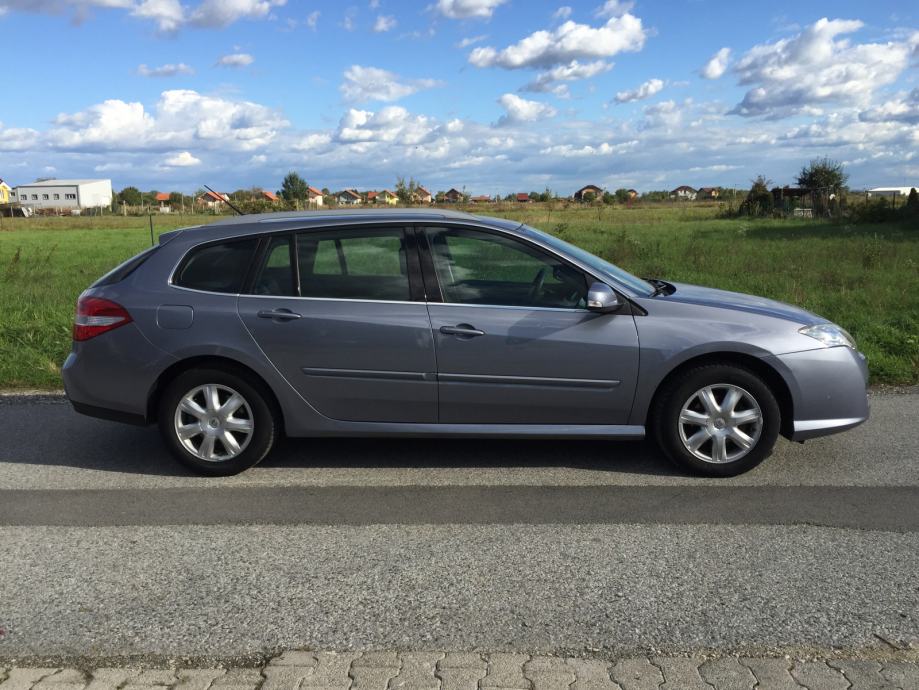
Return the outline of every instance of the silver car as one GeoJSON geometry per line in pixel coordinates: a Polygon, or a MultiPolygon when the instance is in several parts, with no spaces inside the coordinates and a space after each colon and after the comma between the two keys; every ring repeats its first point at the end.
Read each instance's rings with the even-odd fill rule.
{"type": "Polygon", "coordinates": [[[113,270],[79,296],[72,349],[62,369],[66,391],[77,412],[136,424],[158,423],[167,447],[187,466],[209,475],[235,474],[263,460],[279,436],[403,436],[601,439],[641,439],[651,433],[665,454],[685,469],[713,476],[731,476],[754,467],[769,454],[780,434],[796,442],[849,429],[868,419],[866,360],[844,329],[800,308],[753,296],[635,276],[572,245],[520,223],[453,212],[396,210],[248,216],[162,234],[158,244],[113,270]]]}

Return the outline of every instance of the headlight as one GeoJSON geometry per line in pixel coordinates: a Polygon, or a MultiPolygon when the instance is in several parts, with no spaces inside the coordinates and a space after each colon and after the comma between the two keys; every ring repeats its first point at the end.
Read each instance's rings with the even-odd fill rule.
{"type": "Polygon", "coordinates": [[[843,346],[855,349],[856,347],[854,340],[848,332],[836,324],[827,323],[803,327],[798,332],[802,334],[817,340],[827,347],[843,346]]]}

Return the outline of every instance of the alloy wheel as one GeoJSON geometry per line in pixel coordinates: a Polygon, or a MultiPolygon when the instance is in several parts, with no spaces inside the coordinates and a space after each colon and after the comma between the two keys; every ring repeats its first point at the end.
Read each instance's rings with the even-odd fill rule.
{"type": "Polygon", "coordinates": [[[695,457],[705,462],[719,464],[733,462],[747,455],[756,446],[763,428],[763,413],[755,398],[747,390],[732,384],[713,384],[696,391],[685,403],[681,409],[678,422],[680,438],[685,448],[695,457]]]}
{"type": "Polygon", "coordinates": [[[243,452],[251,440],[254,428],[254,417],[249,404],[239,392],[223,384],[206,384],[193,388],[181,398],[175,412],[174,421],[175,432],[182,446],[195,457],[208,462],[223,462],[231,459],[243,452]]]}

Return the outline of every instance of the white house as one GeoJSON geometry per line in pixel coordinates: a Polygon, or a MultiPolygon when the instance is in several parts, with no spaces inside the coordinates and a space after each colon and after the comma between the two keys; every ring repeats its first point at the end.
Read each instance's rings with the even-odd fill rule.
{"type": "Polygon", "coordinates": [[[79,180],[51,179],[17,186],[14,191],[14,198],[22,206],[37,209],[83,209],[110,206],[112,202],[112,189],[111,180],[107,179],[92,180],[88,179],[79,180]]]}
{"type": "Polygon", "coordinates": [[[919,184],[912,187],[879,187],[867,190],[868,197],[901,197],[905,199],[909,194],[912,188],[915,187],[919,192],[919,184]]]}
{"type": "Polygon", "coordinates": [[[308,186],[308,200],[309,204],[318,207],[323,205],[323,195],[321,191],[312,186],[308,186]]]}
{"type": "Polygon", "coordinates": [[[670,192],[670,198],[686,200],[695,200],[697,195],[697,190],[687,185],[681,185],[670,192]]]}
{"type": "Polygon", "coordinates": [[[339,205],[358,205],[362,203],[362,197],[356,191],[348,189],[339,192],[336,198],[339,205]]]}

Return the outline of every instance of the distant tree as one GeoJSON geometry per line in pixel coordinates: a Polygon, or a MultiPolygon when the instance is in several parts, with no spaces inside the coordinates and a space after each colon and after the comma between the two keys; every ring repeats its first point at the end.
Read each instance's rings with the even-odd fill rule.
{"type": "Polygon", "coordinates": [[[587,191],[582,194],[582,200],[587,203],[593,202],[596,198],[596,194],[592,191],[587,191]]]}
{"type": "Polygon", "coordinates": [[[502,199],[505,201],[515,201],[516,197],[516,193],[509,193],[502,199]]]}
{"type": "Polygon", "coordinates": [[[284,178],[279,194],[286,202],[291,203],[298,201],[305,201],[308,197],[308,184],[299,174],[294,171],[290,171],[284,178]]]}
{"type": "Polygon", "coordinates": [[[808,166],[803,167],[797,177],[797,186],[813,191],[822,191],[828,194],[844,190],[849,176],[845,171],[843,164],[837,161],[825,158],[811,160],[808,166]]]}
{"type": "Polygon", "coordinates": [[[537,200],[541,202],[548,202],[553,199],[554,195],[551,189],[547,186],[542,193],[539,194],[537,200]]]}
{"type": "Polygon", "coordinates": [[[404,205],[410,205],[415,202],[417,192],[420,186],[412,177],[406,184],[404,177],[399,176],[397,180],[395,188],[395,193],[398,198],[400,203],[404,205]]]}
{"type": "Polygon", "coordinates": [[[620,188],[615,190],[614,194],[617,202],[621,204],[625,204],[629,201],[630,197],[628,189],[620,188]]]}
{"type": "Polygon", "coordinates": [[[616,196],[608,191],[604,191],[601,198],[603,203],[607,205],[612,205],[617,201],[616,196]]]}
{"type": "Polygon", "coordinates": [[[331,196],[331,192],[327,187],[323,187],[321,190],[323,196],[331,196]]]}
{"type": "Polygon", "coordinates": [[[119,201],[129,206],[140,206],[142,203],[142,193],[137,187],[129,186],[122,189],[119,194],[119,201]]]}
{"type": "Polygon", "coordinates": [[[761,175],[760,175],[753,180],[746,199],[741,208],[741,212],[754,216],[764,216],[771,215],[774,205],[774,201],[773,196],[769,189],[772,182],[761,175]]]}
{"type": "Polygon", "coordinates": [[[911,188],[911,189],[904,207],[904,212],[908,215],[919,218],[919,193],[915,187],[911,188]]]}

